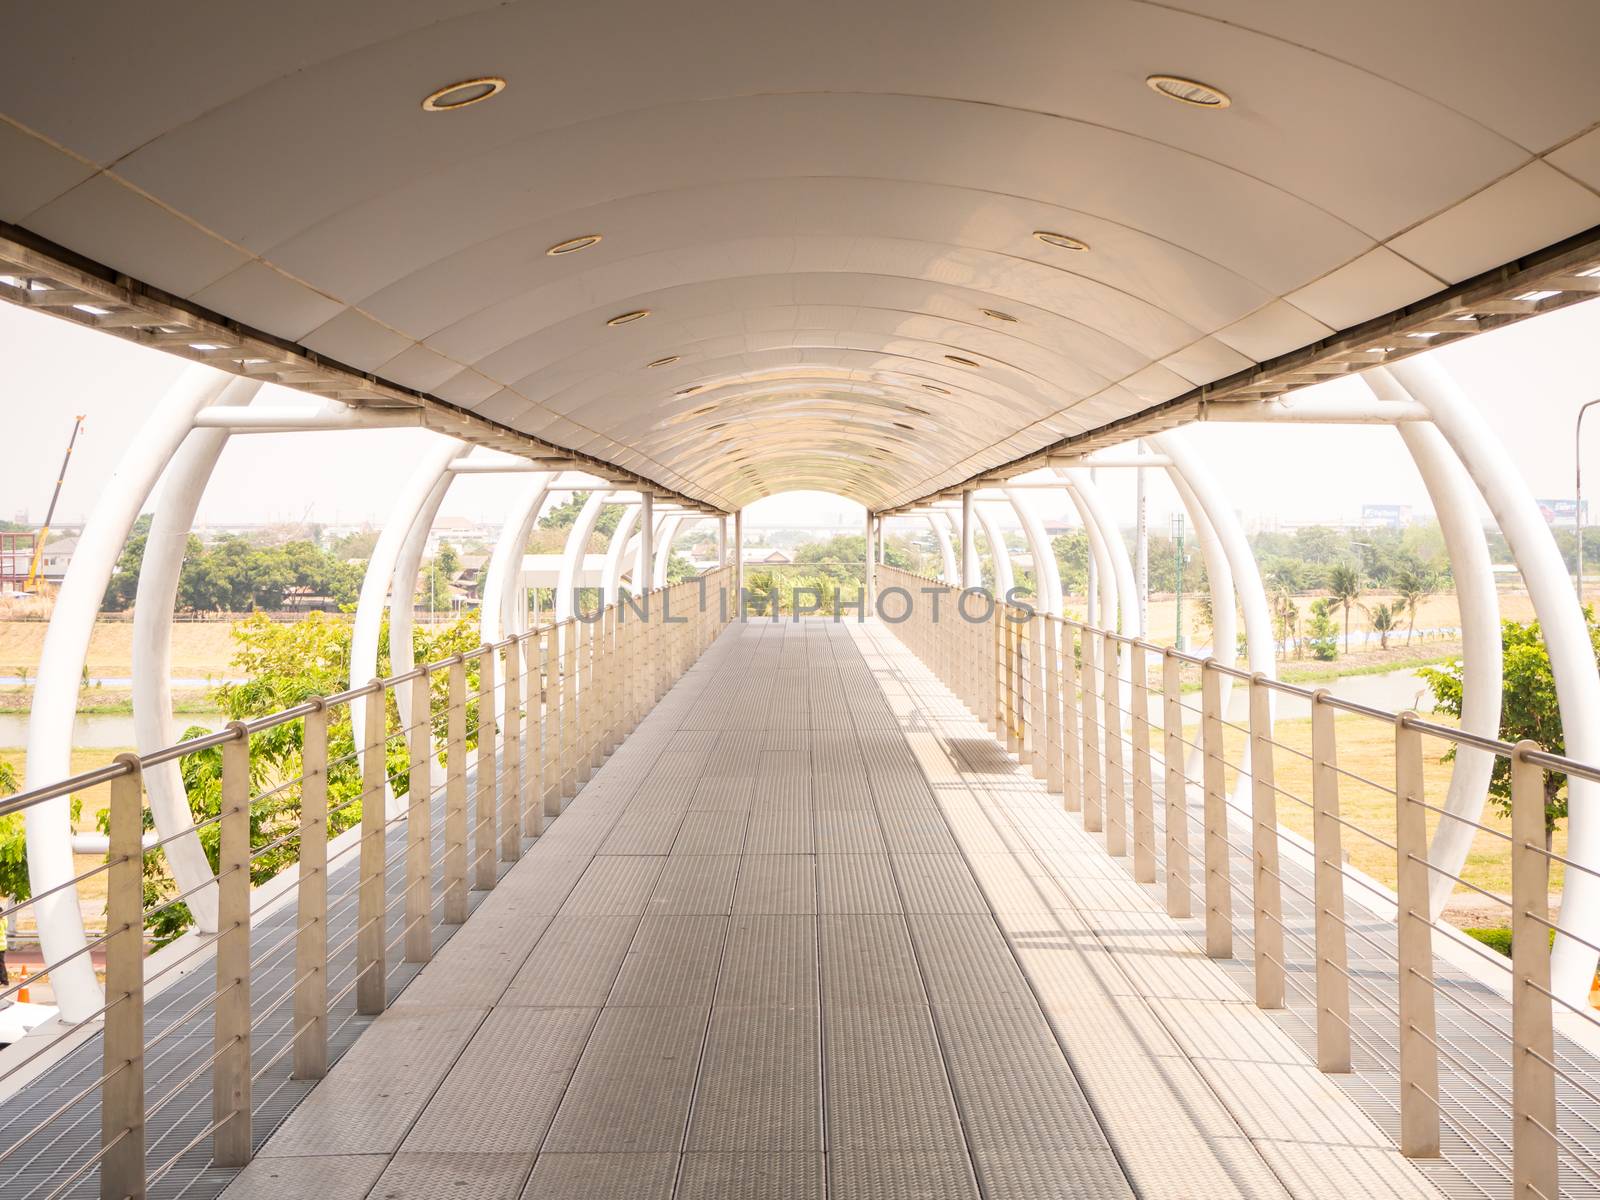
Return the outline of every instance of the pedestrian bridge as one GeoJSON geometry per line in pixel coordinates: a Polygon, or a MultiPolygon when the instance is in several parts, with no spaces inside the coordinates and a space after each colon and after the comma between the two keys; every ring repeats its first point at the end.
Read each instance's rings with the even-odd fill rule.
{"type": "MultiPolygon", "coordinates": [[[[1399,898],[1342,864],[1341,838],[1380,836],[1341,815],[1334,712],[1394,728],[1397,854],[1428,853],[1412,740],[1455,732],[1316,695],[1315,796],[1276,787],[1272,767],[1299,753],[1251,721],[1254,776],[1244,776],[1219,703],[1222,667],[1004,604],[966,621],[954,590],[883,567],[885,615],[899,596],[943,599],[942,624],[925,604],[874,620],[734,620],[710,592],[679,584],[676,625],[640,619],[633,603],[507,641],[461,657],[192,743],[183,753],[222,753],[220,933],[186,938],[142,962],[137,838],[142,763],[129,755],[113,767],[106,1008],[99,1021],[43,1033],[11,1052],[0,1154],[6,1195],[646,1197],[1509,1196],[1526,1171],[1545,1195],[1590,1195],[1600,1072],[1593,1022],[1551,1005],[1547,951],[1503,964],[1427,917],[1426,876],[1402,868],[1399,898]],[[305,740],[300,868],[290,889],[248,889],[239,865],[271,844],[248,823],[270,789],[251,782],[250,742],[291,725],[305,740]],[[417,709],[394,733],[369,723],[364,766],[327,758],[327,730],[347,704],[381,713],[390,694],[417,709]],[[329,843],[329,781],[361,768],[361,825],[329,843]],[[1310,842],[1277,825],[1274,804],[1314,806],[1319,819],[1310,842]],[[1203,675],[1198,694],[1175,685],[1182,669],[1203,675]],[[405,781],[410,792],[386,808],[385,785],[405,781]]],[[[1543,840],[1519,846],[1516,922],[1546,921],[1543,840]]]]}
{"type": "MultiPolygon", "coordinates": [[[[58,1014],[0,1054],[0,1196],[700,1197],[1417,1196],[1544,1198],[1600,1195],[1600,1042],[1591,995],[1600,948],[1600,668],[1578,588],[1528,483],[1439,348],[1590,301],[1600,292],[1600,6],[1217,0],[819,0],[803,5],[327,0],[266,6],[12,6],[0,93],[0,300],[183,361],[94,490],[33,677],[25,788],[0,806],[25,823],[29,897],[0,899],[0,914],[38,939],[44,973],[0,990],[49,992],[58,1014]],[[1439,523],[1462,626],[1460,722],[1391,713],[1278,681],[1273,609],[1228,485],[1184,426],[1203,421],[1371,424],[1413,462],[1439,523]],[[187,545],[208,488],[261,486],[219,466],[236,438],[347,433],[352,477],[379,465],[366,429],[416,431],[326,695],[281,694],[219,733],[181,742],[173,722],[171,625],[187,545]],[[744,509],[785,490],[826,491],[865,506],[858,620],[746,612],[744,509]],[[468,643],[443,661],[417,664],[411,599],[440,508],[460,479],[511,476],[468,643]],[[1204,560],[1214,654],[1155,644],[1121,520],[1096,468],[1161,482],[1204,560]],[[74,776],[72,728],[97,611],[139,515],[149,510],[132,629],[135,752],[74,776]],[[1483,512],[1515,560],[1548,651],[1560,742],[1503,742],[1501,610],[1483,512]],[[1092,568],[1079,622],[1037,503],[1042,489],[1078,515],[1092,568]],[[572,514],[551,605],[533,604],[520,564],[553,501],[572,514]],[[1481,890],[1515,935],[1504,957],[1441,920],[1455,889],[1481,890]],[[74,799],[106,806],[109,851],[75,855],[74,799]],[[692,578],[673,566],[674,537],[710,521],[717,550],[692,578]],[[926,540],[926,579],[884,561],[888,526],[926,540]],[[1483,844],[1510,867],[1509,895],[1467,877],[1483,844]]],[[[303,480],[286,471],[273,498],[298,509],[303,480]]]]}

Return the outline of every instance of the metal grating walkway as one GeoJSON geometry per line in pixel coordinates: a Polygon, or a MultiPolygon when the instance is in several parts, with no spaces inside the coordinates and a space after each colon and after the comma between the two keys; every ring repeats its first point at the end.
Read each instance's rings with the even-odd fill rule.
{"type": "Polygon", "coordinates": [[[1232,1075],[1174,1038],[1169,1018],[1083,915],[1107,880],[1105,855],[1062,814],[1045,819],[1042,794],[886,630],[821,622],[732,626],[664,699],[458,933],[295,1110],[226,1194],[230,1197],[529,1197],[594,1200],[885,1198],[1437,1196],[1347,1097],[1315,1072],[1289,1039],[1151,903],[1136,918],[1161,944],[1145,965],[1207,1042],[1236,1048],[1232,1075]],[[1083,870],[1061,870],[1075,835],[1083,870]],[[1024,799],[1036,817],[1022,823],[1008,810],[1024,799]]]}

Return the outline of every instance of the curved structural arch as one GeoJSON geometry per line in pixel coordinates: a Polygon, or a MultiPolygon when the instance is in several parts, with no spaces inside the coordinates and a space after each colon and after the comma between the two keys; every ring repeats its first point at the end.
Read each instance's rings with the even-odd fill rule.
{"type": "MultiPolygon", "coordinates": [[[[1600,677],[1586,623],[1555,541],[1529,489],[1475,407],[1440,365],[1424,357],[1367,372],[1370,385],[1381,399],[1415,400],[1424,406],[1478,488],[1507,541],[1527,586],[1549,651],[1568,756],[1591,762],[1600,761],[1600,677]]],[[[1556,938],[1551,964],[1552,990],[1570,1004],[1586,1004],[1595,971],[1597,953],[1576,939],[1600,944],[1600,878],[1590,872],[1600,869],[1600,786],[1571,777],[1569,787],[1568,856],[1588,869],[1568,872],[1558,926],[1576,936],[1556,938]]]]}
{"type": "MultiPolygon", "coordinates": [[[[71,775],[71,745],[79,685],[96,616],[107,585],[132,526],[162,472],[191,429],[196,413],[218,400],[233,379],[209,367],[197,366],[186,369],[142,426],[101,491],[57,595],[41,653],[29,723],[26,775],[27,788],[44,786],[71,775]]],[[[25,813],[25,836],[31,885],[42,950],[47,961],[58,963],[50,974],[63,1019],[76,1022],[87,1019],[101,1007],[102,992],[88,955],[76,889],[71,888],[45,895],[74,879],[69,799],[64,797],[30,807],[25,813]]]]}
{"type": "MultiPolygon", "coordinates": [[[[191,429],[168,464],[141,560],[134,607],[131,683],[135,745],[141,755],[177,742],[171,697],[171,654],[174,614],[182,565],[198,507],[230,435],[226,429],[191,429]]],[[[192,829],[193,817],[177,762],[165,762],[146,769],[144,778],[155,828],[178,891],[187,894],[186,903],[200,932],[211,933],[217,929],[217,890],[199,837],[192,829]]],[[[234,379],[209,408],[236,408],[251,404],[262,386],[258,381],[234,379]]]]}

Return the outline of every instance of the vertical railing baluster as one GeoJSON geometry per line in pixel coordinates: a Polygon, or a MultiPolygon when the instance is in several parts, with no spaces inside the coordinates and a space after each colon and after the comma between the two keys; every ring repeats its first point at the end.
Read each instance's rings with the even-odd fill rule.
{"type": "Polygon", "coordinates": [[[475,788],[476,818],[473,850],[475,886],[481,890],[493,889],[497,880],[496,857],[497,755],[498,721],[496,713],[496,650],[486,643],[478,651],[479,677],[477,692],[477,743],[475,788]]]}
{"type": "Polygon", "coordinates": [[[387,990],[386,943],[386,872],[387,716],[386,693],[376,679],[371,690],[362,701],[365,711],[365,745],[362,757],[362,808],[359,864],[357,952],[357,1011],[366,1016],[380,1013],[385,1009],[387,990]]]}
{"type": "Polygon", "coordinates": [[[521,817],[522,776],[528,765],[523,749],[523,705],[521,697],[521,655],[518,636],[513,633],[504,644],[504,679],[501,723],[502,757],[500,795],[500,860],[508,863],[520,860],[523,840],[521,817]]]}
{"type": "Polygon", "coordinates": [[[327,1000],[327,962],[328,712],[320,697],[310,701],[316,707],[303,719],[302,732],[299,831],[299,871],[297,881],[297,923],[293,996],[293,1076],[298,1079],[317,1079],[326,1074],[328,1027],[327,1000]]]}
{"type": "Polygon", "coordinates": [[[1544,769],[1526,757],[1541,747],[1526,739],[1515,746],[1511,763],[1512,807],[1512,1008],[1513,1200],[1532,1200],[1559,1195],[1559,1148],[1556,1138],[1558,1120],[1551,984],[1549,897],[1550,861],[1546,852],[1547,831],[1544,769]]]}
{"type": "Polygon", "coordinates": [[[1128,645],[1131,692],[1133,874],[1136,882],[1153,883],[1156,876],[1155,842],[1153,811],[1153,768],[1150,737],[1148,680],[1144,643],[1132,640],[1128,645]]]}
{"type": "Polygon", "coordinates": [[[460,924],[466,920],[468,913],[468,842],[466,722],[466,673],[464,656],[458,654],[450,660],[447,669],[447,714],[445,812],[445,842],[443,884],[443,921],[448,924],[460,924]]]}
{"type": "Polygon", "coordinates": [[[577,788],[578,750],[578,708],[577,687],[578,681],[577,622],[570,617],[558,627],[561,639],[562,727],[560,760],[561,794],[564,799],[575,796],[577,788]]]}
{"type": "Polygon", "coordinates": [[[1042,672],[1040,697],[1044,712],[1043,754],[1046,791],[1052,794],[1064,794],[1064,776],[1062,756],[1062,700],[1060,682],[1060,663],[1061,623],[1055,616],[1042,616],[1040,628],[1042,641],[1040,649],[1042,672]]]}
{"type": "Polygon", "coordinates": [[[1249,682],[1250,756],[1252,786],[1252,833],[1253,969],[1256,1006],[1269,1009],[1283,1008],[1285,991],[1284,936],[1280,879],[1277,808],[1271,714],[1272,698],[1265,674],[1255,673],[1249,682]]]}
{"type": "Polygon", "coordinates": [[[1317,1020],[1317,1060],[1320,1071],[1343,1074],[1351,1070],[1350,1006],[1342,840],[1336,746],[1335,713],[1327,701],[1332,692],[1325,688],[1315,691],[1311,703],[1312,727],[1313,830],[1317,1020]]]}
{"type": "Polygon", "coordinates": [[[234,736],[222,746],[222,778],[218,841],[218,930],[215,953],[213,1101],[213,1162],[220,1167],[246,1166],[251,1157],[250,878],[251,858],[250,809],[250,751],[247,727],[237,720],[227,726],[234,736]]]}
{"type": "Polygon", "coordinates": [[[523,702],[526,715],[523,724],[522,748],[518,800],[524,838],[537,839],[545,830],[541,774],[539,764],[542,736],[539,640],[536,632],[531,632],[521,640],[521,657],[519,668],[525,684],[523,702]]]}
{"type": "Polygon", "coordinates": [[[1202,666],[1202,719],[1206,936],[1207,954],[1215,959],[1232,957],[1232,904],[1222,711],[1220,689],[1221,673],[1215,660],[1207,660],[1202,666]]]}
{"type": "Polygon", "coordinates": [[[1099,632],[1084,625],[1080,637],[1081,660],[1079,672],[1082,701],[1080,716],[1082,736],[1082,754],[1081,759],[1083,828],[1089,832],[1102,832],[1104,825],[1101,743],[1099,727],[1100,717],[1098,646],[1099,632]]]}
{"type": "Polygon", "coordinates": [[[406,880],[404,910],[404,962],[427,963],[432,953],[431,904],[432,781],[431,760],[431,689],[428,672],[424,669],[409,686],[410,708],[408,719],[409,773],[406,826],[406,880]]]}
{"type": "Polygon", "coordinates": [[[1083,743],[1080,731],[1080,701],[1078,691],[1079,674],[1076,626],[1063,621],[1061,628],[1060,668],[1063,768],[1063,809],[1069,812],[1081,811],[1083,806],[1083,781],[1081,763],[1083,743]]]}
{"type": "Polygon", "coordinates": [[[1397,817],[1397,951],[1401,1152],[1410,1157],[1434,1157],[1440,1153],[1440,1121],[1432,937],[1429,909],[1428,849],[1421,735],[1413,726],[1415,713],[1400,714],[1395,723],[1395,754],[1397,817]]]}
{"type": "Polygon", "coordinates": [[[1101,632],[1098,647],[1103,668],[1102,682],[1103,704],[1103,767],[1106,843],[1108,852],[1115,858],[1127,854],[1127,808],[1125,796],[1124,765],[1120,700],[1119,641],[1110,632],[1101,632]]]}
{"type": "Polygon", "coordinates": [[[1171,917],[1187,918],[1192,914],[1190,827],[1183,729],[1183,706],[1181,698],[1181,661],[1171,648],[1163,651],[1162,671],[1165,840],[1166,847],[1165,882],[1166,911],[1171,917]]]}
{"type": "Polygon", "coordinates": [[[146,1158],[144,1052],[143,782],[139,758],[132,753],[119,755],[115,761],[127,772],[110,783],[106,911],[105,990],[107,1007],[102,1028],[101,1146],[100,1189],[102,1200],[142,1199],[146,1194],[146,1158]]]}

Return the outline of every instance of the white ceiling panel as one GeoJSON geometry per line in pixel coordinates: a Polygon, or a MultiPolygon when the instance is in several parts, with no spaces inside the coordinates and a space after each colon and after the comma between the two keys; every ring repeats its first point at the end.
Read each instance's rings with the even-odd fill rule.
{"type": "Polygon", "coordinates": [[[1,0],[11,52],[0,78],[0,220],[250,328],[724,505],[808,482],[885,507],[1281,355],[1600,224],[1600,76],[1592,68],[1600,5],[1572,0],[1518,6],[1484,0],[1176,0],[814,1],[803,13],[723,0],[582,4],[558,0],[291,0],[264,7],[186,3],[95,12],[1,0]],[[453,80],[503,76],[503,92],[455,112],[424,112],[422,98],[453,80]],[[1162,97],[1145,84],[1151,73],[1185,75],[1225,92],[1231,103],[1208,111],[1162,97]],[[594,247],[552,258],[549,247],[584,234],[602,235],[594,247]],[[1082,250],[1044,244],[1035,230],[1077,238],[1082,250]],[[650,317],[613,328],[607,319],[644,308],[650,317]]]}

